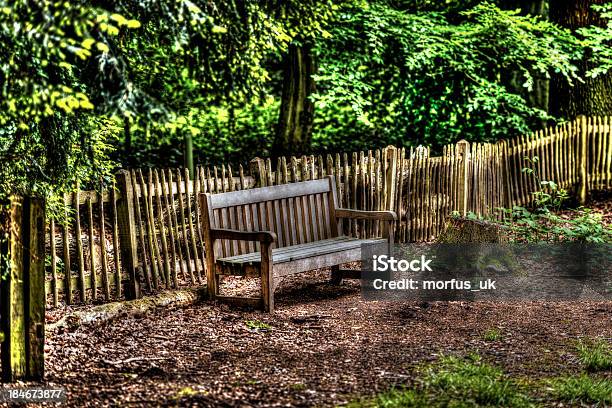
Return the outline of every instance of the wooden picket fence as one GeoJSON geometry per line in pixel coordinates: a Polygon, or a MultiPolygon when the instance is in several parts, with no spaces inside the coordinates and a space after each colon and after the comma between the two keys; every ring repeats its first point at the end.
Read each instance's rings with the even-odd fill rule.
{"type": "Polygon", "coordinates": [[[583,116],[562,125],[537,132],[530,136],[524,136],[501,142],[503,149],[501,156],[506,162],[506,206],[525,205],[532,201],[532,192],[542,189],[537,184],[537,178],[521,170],[529,165],[524,158],[539,158],[533,165],[540,180],[553,181],[561,188],[570,190],[575,188],[580,202],[585,202],[588,191],[610,189],[612,181],[612,117],[594,117],[588,118],[583,116]]]}
{"type": "MultiPolygon", "coordinates": [[[[609,189],[612,182],[612,120],[608,118],[583,118],[529,135],[493,144],[461,142],[444,147],[442,156],[432,157],[427,147],[397,148],[393,147],[359,152],[270,159],[255,158],[246,167],[225,165],[210,169],[198,167],[193,177],[184,169],[137,169],[118,173],[115,183],[100,191],[78,191],[65,197],[69,224],[56,225],[52,220],[48,226],[48,261],[46,286],[48,305],[107,301],[125,298],[133,298],[165,288],[199,285],[205,282],[204,246],[201,231],[199,202],[196,198],[200,192],[217,193],[315,179],[332,174],[336,179],[340,207],[370,210],[393,210],[400,216],[395,231],[398,242],[430,241],[439,234],[451,212],[493,215],[497,208],[530,204],[532,193],[542,189],[534,175],[524,171],[525,167],[534,166],[540,180],[554,180],[561,188],[574,189],[583,200],[589,190],[609,189]]],[[[378,234],[379,226],[368,221],[354,221],[343,226],[345,233],[362,237],[378,234]]]]}
{"type": "Polygon", "coordinates": [[[47,233],[48,269],[46,287],[48,303],[52,305],[107,301],[139,297],[143,291],[147,293],[164,288],[199,285],[205,281],[203,243],[200,230],[198,200],[194,199],[201,192],[217,192],[254,187],[253,178],[245,177],[242,167],[235,177],[229,165],[212,171],[198,168],[193,181],[184,169],[139,169],[118,172],[114,184],[100,191],[81,191],[77,188],[73,194],[67,194],[64,199],[67,222],[57,225],[52,219],[48,224],[47,233]]]}

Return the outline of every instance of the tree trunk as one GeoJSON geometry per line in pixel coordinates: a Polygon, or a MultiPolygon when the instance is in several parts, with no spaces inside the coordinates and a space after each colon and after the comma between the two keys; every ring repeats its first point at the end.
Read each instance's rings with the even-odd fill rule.
{"type": "Polygon", "coordinates": [[[282,96],[279,119],[272,151],[273,156],[291,155],[307,152],[310,146],[314,109],[314,105],[310,98],[315,89],[315,83],[312,77],[316,69],[310,45],[297,46],[291,44],[284,62],[284,76],[282,96]]]}
{"type": "MultiPolygon", "coordinates": [[[[578,115],[612,115],[612,72],[594,78],[583,78],[584,74],[593,66],[589,61],[589,53],[587,52],[583,61],[578,64],[584,82],[574,81],[574,86],[570,86],[561,77],[553,76],[551,82],[549,110],[552,115],[572,119],[578,115]]],[[[598,14],[591,9],[592,4],[604,4],[607,0],[556,0],[550,2],[550,20],[573,31],[579,28],[591,25],[601,25],[605,24],[598,14]]]]}

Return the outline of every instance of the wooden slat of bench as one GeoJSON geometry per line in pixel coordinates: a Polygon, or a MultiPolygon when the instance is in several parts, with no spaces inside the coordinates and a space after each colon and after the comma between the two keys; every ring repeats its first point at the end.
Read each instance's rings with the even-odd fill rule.
{"type": "Polygon", "coordinates": [[[293,261],[293,260],[316,256],[323,256],[331,253],[338,252],[355,248],[360,248],[362,244],[368,244],[383,243],[387,241],[383,239],[377,240],[358,240],[324,245],[313,248],[307,248],[297,251],[285,252],[279,253],[276,257],[273,253],[273,259],[274,263],[281,263],[293,261]]]}
{"type": "MultiPolygon", "coordinates": [[[[286,247],[278,248],[273,249],[273,256],[285,253],[299,252],[307,248],[312,248],[323,247],[335,242],[347,242],[354,239],[344,236],[333,239],[318,241],[286,247]]],[[[235,256],[221,258],[217,259],[217,262],[224,263],[240,263],[259,262],[260,256],[259,251],[235,256]]]]}
{"type": "MultiPolygon", "coordinates": [[[[386,242],[386,239],[379,238],[375,239],[358,239],[343,236],[334,238],[305,244],[273,249],[273,260],[274,264],[278,264],[311,257],[327,255],[336,252],[346,251],[355,248],[360,248],[362,244],[373,244],[386,242]]],[[[236,256],[218,259],[217,262],[222,265],[251,265],[260,263],[260,254],[256,252],[236,256]]]]}
{"type": "MultiPolygon", "coordinates": [[[[339,265],[345,263],[357,261],[361,259],[361,247],[353,247],[345,248],[336,252],[311,256],[275,264],[273,266],[273,277],[280,277],[312,270],[339,265]]],[[[260,267],[259,263],[240,264],[238,263],[229,263],[227,264],[216,264],[216,273],[219,275],[226,275],[260,277],[260,267]]]]}
{"type": "Polygon", "coordinates": [[[276,186],[264,187],[219,194],[215,194],[208,196],[213,209],[241,205],[249,203],[256,203],[268,201],[278,200],[291,197],[296,197],[315,194],[325,193],[330,191],[330,185],[328,179],[317,180],[286,184],[276,186]]]}
{"type": "MultiPolygon", "coordinates": [[[[361,259],[361,247],[355,247],[357,248],[347,249],[320,256],[314,256],[273,265],[273,275],[275,278],[317,269],[339,265],[345,263],[357,261],[361,259]]],[[[251,275],[253,275],[253,271],[249,271],[251,275]]]]}
{"type": "Polygon", "coordinates": [[[256,309],[261,309],[263,306],[263,299],[261,298],[234,297],[234,296],[216,296],[216,300],[220,301],[227,304],[239,307],[248,307],[256,309]]]}

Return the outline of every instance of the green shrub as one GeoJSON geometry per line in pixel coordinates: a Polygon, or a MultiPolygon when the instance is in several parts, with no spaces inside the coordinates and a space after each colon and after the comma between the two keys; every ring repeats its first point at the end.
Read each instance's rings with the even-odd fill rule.
{"type": "Polygon", "coordinates": [[[603,224],[603,216],[590,209],[581,207],[575,210],[568,211],[567,215],[563,216],[547,211],[531,210],[516,205],[513,209],[504,210],[504,224],[510,228],[510,233],[512,240],[520,242],[538,242],[542,241],[555,242],[612,243],[612,227],[603,224]]]}
{"type": "Polygon", "coordinates": [[[568,192],[553,181],[541,180],[537,169],[538,157],[525,157],[528,166],[521,170],[530,175],[535,179],[537,185],[541,186],[541,190],[532,193],[533,200],[532,205],[528,208],[521,206],[515,206],[511,209],[500,209],[503,216],[504,223],[509,227],[513,240],[521,242],[537,242],[541,241],[554,242],[612,243],[612,227],[603,224],[603,215],[590,209],[582,207],[572,210],[567,210],[565,217],[558,214],[569,197],[568,192]]]}

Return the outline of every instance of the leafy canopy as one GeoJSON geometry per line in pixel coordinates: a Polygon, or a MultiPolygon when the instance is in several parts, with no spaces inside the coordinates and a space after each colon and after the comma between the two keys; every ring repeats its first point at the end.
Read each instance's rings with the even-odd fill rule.
{"type": "Polygon", "coordinates": [[[519,11],[503,10],[491,3],[483,2],[456,15],[438,11],[416,12],[394,7],[383,1],[359,1],[345,6],[338,14],[329,38],[319,42],[320,69],[317,78],[321,87],[316,99],[318,108],[323,115],[320,119],[318,141],[325,145],[325,132],[339,111],[353,110],[356,120],[342,130],[351,135],[350,128],[357,125],[360,132],[383,143],[443,145],[464,138],[470,140],[494,140],[516,134],[527,133],[534,124],[550,118],[545,111],[533,107],[510,86],[510,73],[520,72],[522,86],[529,92],[533,90],[536,76],[549,77],[551,72],[559,73],[570,82],[578,80],[577,69],[573,63],[581,58],[584,44],[568,31],[538,18],[520,15],[519,11]]]}

